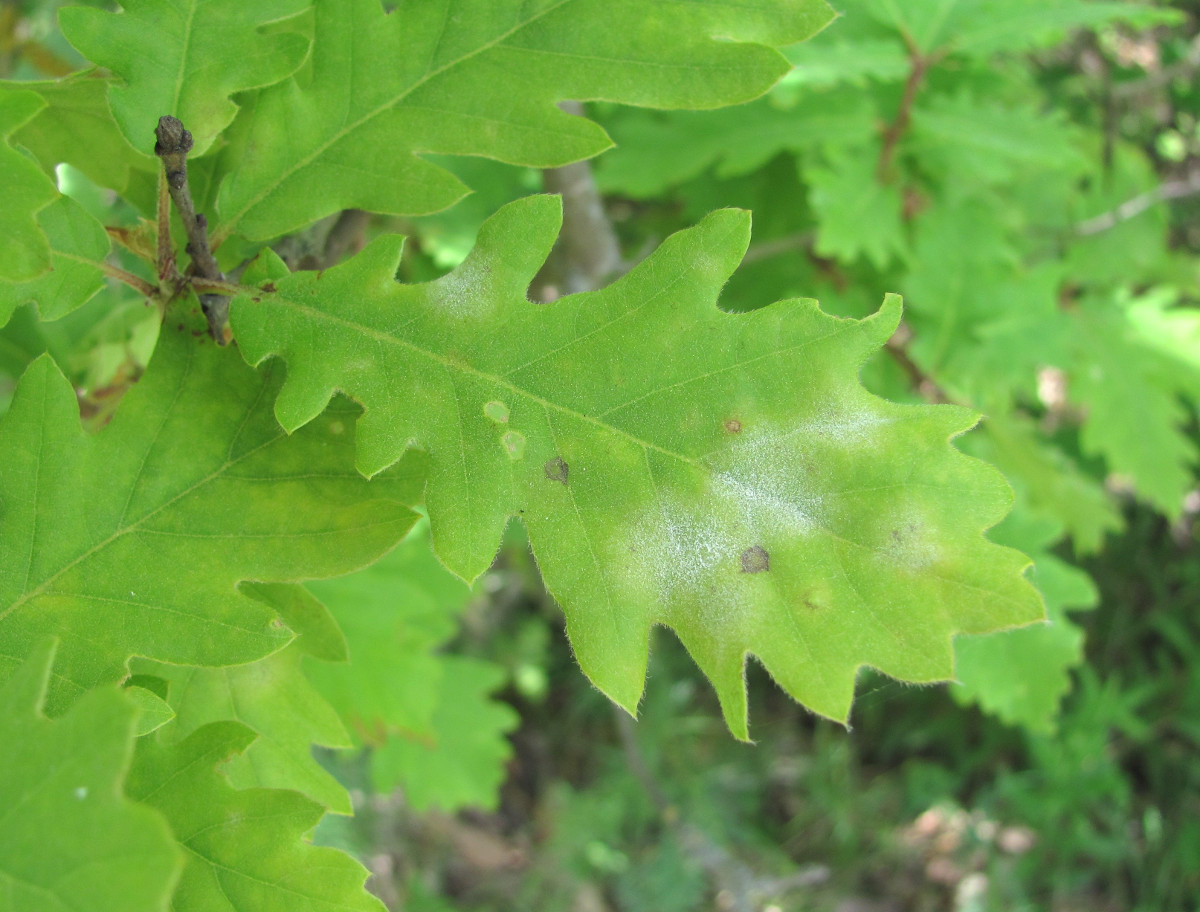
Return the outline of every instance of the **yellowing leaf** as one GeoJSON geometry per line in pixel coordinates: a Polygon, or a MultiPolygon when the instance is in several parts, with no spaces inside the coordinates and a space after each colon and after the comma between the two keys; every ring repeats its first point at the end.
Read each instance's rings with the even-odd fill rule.
{"type": "Polygon", "coordinates": [[[457,271],[418,287],[394,282],[401,240],[384,236],[337,269],[291,275],[277,262],[262,293],[234,301],[233,324],[243,354],[254,363],[279,354],[289,366],[275,413],[289,430],[313,420],[336,389],[362,401],[357,465],[370,476],[414,446],[428,453],[427,501],[436,552],[451,570],[470,580],[488,567],[508,519],[523,520],[548,588],[563,605],[579,664],[601,690],[632,712],[642,691],[651,625],[673,627],[716,688],[732,731],[746,737],[745,660],[754,654],[792,695],[820,714],[846,718],[858,668],[866,663],[905,680],[932,681],[952,675],[952,634],[1025,624],[1042,616],[1040,599],[1021,573],[1028,559],[984,540],[981,531],[1002,518],[1012,495],[997,472],[949,447],[947,440],[975,423],[972,413],[949,406],[900,406],[869,395],[856,380],[859,367],[888,338],[900,317],[898,299],[862,322],[829,317],[811,300],[788,301],[747,314],[724,314],[713,305],[749,240],[749,217],[727,210],[676,236],[610,288],[538,306],[524,292],[554,240],[561,216],[557,199],[536,196],[507,206],[482,227],[477,247],[457,271]]]}

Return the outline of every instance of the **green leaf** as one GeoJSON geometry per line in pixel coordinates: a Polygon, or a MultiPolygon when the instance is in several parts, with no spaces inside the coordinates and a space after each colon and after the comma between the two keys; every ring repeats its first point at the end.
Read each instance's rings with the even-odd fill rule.
{"type": "Polygon", "coordinates": [[[19,283],[0,282],[0,326],[6,323],[16,308],[30,301],[36,302],[42,320],[56,320],[87,303],[104,285],[105,278],[100,266],[111,247],[105,228],[75,201],[65,196],[56,200],[37,214],[38,225],[49,240],[52,250],[51,271],[34,279],[19,283]]]}
{"type": "Polygon", "coordinates": [[[1082,554],[1099,552],[1107,533],[1120,531],[1123,526],[1121,516],[1100,482],[1084,474],[1076,463],[1051,443],[1041,438],[1032,422],[1015,415],[990,414],[981,429],[982,433],[971,436],[969,452],[995,465],[1004,472],[1031,514],[1061,524],[1072,538],[1076,551],[1082,554]]]}
{"type": "Polygon", "coordinates": [[[805,39],[833,16],[824,0],[756,0],[751,4],[726,2],[652,4],[603,0],[514,0],[464,6],[447,2],[406,3],[387,15],[376,0],[317,0],[312,63],[293,78],[260,92],[236,124],[218,200],[220,238],[235,230],[252,239],[266,239],[298,229],[323,216],[350,207],[395,214],[422,214],[446,208],[467,192],[452,174],[422,159],[418,152],[482,155],[515,164],[550,167],[594,156],[611,144],[603,130],[585,118],[571,116],[555,106],[561,99],[602,100],[665,108],[709,108],[746,101],[763,94],[787,69],[786,61],[772,48],[805,39]]]}
{"type": "Polygon", "coordinates": [[[806,164],[804,174],[811,186],[810,204],[819,221],[815,249],[821,255],[851,261],[862,254],[878,268],[885,268],[896,255],[903,255],[905,247],[901,197],[895,186],[881,183],[876,175],[879,159],[879,148],[877,141],[848,149],[839,149],[827,155],[825,162],[806,164]]]}
{"type": "Polygon", "coordinates": [[[1060,41],[1069,30],[1119,19],[1141,26],[1178,21],[1179,14],[1170,10],[1150,8],[1142,4],[1083,0],[903,0],[865,0],[864,7],[880,21],[893,25],[911,38],[920,51],[929,52],[942,47],[970,56],[985,57],[998,52],[1014,53],[1060,41]]]}
{"type": "Polygon", "coordinates": [[[345,631],[351,659],[346,665],[309,665],[308,672],[316,687],[334,703],[359,743],[371,746],[370,766],[375,787],[384,791],[403,786],[409,803],[420,810],[435,805],[449,811],[462,806],[494,807],[511,749],[503,735],[517,724],[512,709],[487,698],[505,679],[504,670],[490,663],[433,653],[457,631],[456,615],[463,610],[470,589],[438,563],[430,547],[427,525],[422,523],[402,544],[375,564],[351,576],[307,584],[328,603],[345,631]]]}
{"type": "Polygon", "coordinates": [[[276,609],[298,638],[283,649],[258,661],[227,668],[191,668],[138,661],[134,668],[170,682],[169,700],[176,713],[176,723],[162,732],[163,743],[176,743],[208,723],[229,720],[243,723],[258,734],[257,740],[228,764],[226,774],[234,788],[264,787],[294,790],[340,814],[353,813],[346,790],[312,757],[312,744],[345,749],[352,745],[335,711],[311,685],[300,667],[304,656],[329,654],[329,636],[344,648],[334,621],[319,602],[299,586],[276,585],[265,591],[261,584],[250,591],[276,609]]]}
{"type": "Polygon", "coordinates": [[[153,732],[175,719],[175,712],[165,700],[153,691],[141,686],[126,684],[125,693],[129,700],[138,707],[138,722],[136,734],[140,736],[153,732]]]}
{"type": "Polygon", "coordinates": [[[256,788],[236,790],[216,771],[216,766],[252,743],[254,732],[235,722],[219,722],[201,728],[179,744],[166,746],[151,738],[141,739],[126,788],[129,795],[164,814],[186,855],[182,875],[171,905],[174,912],[327,912],[332,909],[383,911],[382,903],[362,888],[368,872],[350,857],[334,849],[313,847],[303,839],[323,815],[321,806],[294,792],[256,788]]]}
{"type": "Polygon", "coordinates": [[[44,100],[46,106],[16,134],[19,142],[31,151],[48,171],[61,163],[68,163],[77,168],[99,185],[123,194],[133,202],[153,208],[154,181],[161,166],[148,150],[153,146],[142,136],[136,148],[127,141],[114,119],[106,97],[109,80],[98,76],[96,70],[88,70],[63,80],[22,82],[22,88],[35,92],[44,100]],[[131,191],[135,172],[142,177],[131,191]]]}
{"type": "Polygon", "coordinates": [[[52,721],[41,713],[54,653],[53,641],[42,641],[32,648],[26,659],[0,688],[0,788],[0,908],[14,912],[61,912],[68,909],[86,909],[90,912],[162,912],[166,909],[183,860],[162,817],[129,801],[121,793],[133,751],[137,710],[116,688],[102,688],[85,695],[70,712],[52,721]]]}
{"type": "Polygon", "coordinates": [[[394,282],[402,240],[383,236],[339,268],[278,278],[260,294],[234,300],[232,320],[240,348],[252,363],[279,354],[289,365],[275,413],[288,430],[313,420],[336,388],[363,402],[356,464],[368,476],[391,464],[413,445],[430,457],[426,497],[437,554],[454,573],[471,580],[488,567],[509,517],[523,519],[548,588],[563,605],[578,662],[600,689],[632,712],[643,689],[650,626],[672,626],[716,688],[732,731],[746,737],[744,663],[754,653],[789,692],[818,713],[845,719],[857,669],[865,663],[907,680],[931,681],[951,674],[951,634],[1027,623],[1041,617],[1040,599],[1021,575],[1024,557],[986,542],[980,532],[1003,516],[1011,494],[997,472],[952,450],[946,441],[975,423],[970,412],[946,406],[899,406],[870,396],[857,381],[858,366],[892,334],[900,315],[896,298],[863,322],[829,317],[811,300],[790,301],[742,315],[724,314],[713,305],[749,242],[749,217],[726,210],[675,236],[612,287],[538,306],[524,292],[556,237],[561,215],[555,198],[533,197],[507,206],[482,227],[476,249],[454,273],[422,286],[394,282]]]}
{"type": "Polygon", "coordinates": [[[951,96],[937,94],[915,105],[912,114],[912,128],[908,143],[927,170],[949,185],[963,188],[985,183],[1011,183],[1025,171],[1059,171],[1072,178],[1083,172],[1088,164],[1061,112],[1047,113],[1038,110],[1032,102],[1024,105],[1004,104],[982,99],[967,91],[961,91],[951,96]]]}
{"type": "Polygon", "coordinates": [[[449,811],[471,806],[495,810],[512,748],[504,735],[518,725],[519,717],[512,707],[486,697],[504,683],[507,674],[495,664],[465,657],[448,656],[443,659],[444,669],[437,706],[432,719],[432,737],[427,739],[392,737],[371,753],[371,774],[376,791],[385,792],[401,786],[407,801],[418,812],[434,807],[449,811]]]}
{"type": "Polygon", "coordinates": [[[1165,356],[1145,341],[1126,309],[1102,300],[1090,300],[1080,307],[1057,344],[1068,379],[1068,395],[1073,402],[1086,406],[1087,417],[1081,431],[1081,442],[1086,452],[1104,457],[1110,470],[1131,480],[1139,495],[1169,517],[1178,517],[1183,510],[1183,498],[1195,483],[1195,469],[1200,453],[1185,427],[1195,413],[1179,398],[1184,392],[1194,395],[1200,388],[1200,370],[1165,356]]]}
{"type": "Polygon", "coordinates": [[[201,155],[233,120],[238,107],[231,99],[232,94],[277,83],[295,71],[307,55],[309,40],[302,35],[287,31],[264,32],[265,27],[308,9],[309,0],[258,0],[251,4],[228,0],[122,0],[123,13],[116,13],[85,7],[65,7],[58,15],[63,34],[84,56],[111,71],[117,77],[108,92],[114,117],[131,145],[143,151],[154,146],[154,129],[161,115],[176,115],[194,135],[194,155],[201,155]]]}
{"type": "Polygon", "coordinates": [[[617,111],[616,116],[605,121],[618,147],[597,160],[596,179],[603,190],[647,199],[696,176],[715,163],[718,178],[756,171],[780,152],[810,149],[826,145],[849,145],[871,139],[876,130],[874,109],[868,97],[860,93],[825,92],[808,94],[795,108],[781,109],[765,99],[737,107],[708,112],[675,112],[664,114],[633,109],[617,111]]]}
{"type": "Polygon", "coordinates": [[[193,336],[193,325],[170,316],[146,373],[104,430],[91,438],[81,431],[75,392],[48,357],[42,356],[25,372],[0,432],[0,648],[0,677],[5,677],[35,641],[51,633],[62,639],[60,665],[49,701],[58,710],[87,688],[122,678],[130,655],[187,665],[232,665],[256,660],[283,647],[292,637],[272,610],[236,591],[240,579],[292,580],[338,574],[360,567],[390,548],[411,526],[414,481],[398,473],[375,486],[358,477],[351,466],[353,413],[342,406],[300,435],[286,437],[270,415],[279,372],[257,376],[233,353],[193,336]]]}
{"type": "Polygon", "coordinates": [[[1062,527],[1052,521],[1032,520],[1015,512],[992,534],[996,540],[1021,549],[1035,559],[1031,579],[1045,597],[1048,623],[985,635],[960,637],[955,640],[957,686],[950,691],[962,703],[974,702],[1005,722],[1040,732],[1054,732],[1060,701],[1071,689],[1070,671],[1083,662],[1083,630],[1066,615],[1066,609],[1094,608],[1099,598],[1094,584],[1086,573],[1053,556],[1048,550],[1062,535],[1062,527]]]}
{"type": "Polygon", "coordinates": [[[36,214],[59,196],[53,183],[31,159],[12,148],[8,141],[14,132],[35,117],[45,104],[36,93],[0,86],[0,186],[4,186],[5,200],[0,210],[0,237],[4,237],[4,250],[0,260],[0,281],[19,282],[30,280],[51,269],[51,254],[49,243],[36,222],[36,214]]]}
{"type": "Polygon", "coordinates": [[[398,733],[425,739],[433,738],[433,719],[444,685],[443,660],[433,652],[457,632],[456,617],[465,606],[469,588],[438,563],[431,550],[426,526],[423,522],[395,550],[360,572],[336,579],[307,584],[328,606],[346,636],[349,662],[345,664],[310,665],[307,672],[314,685],[335,707],[359,744],[378,745],[398,733]]]}

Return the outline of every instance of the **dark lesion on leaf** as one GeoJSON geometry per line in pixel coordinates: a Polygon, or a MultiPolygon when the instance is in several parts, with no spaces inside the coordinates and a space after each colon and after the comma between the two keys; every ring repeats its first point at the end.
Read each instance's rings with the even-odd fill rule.
{"type": "Polygon", "coordinates": [[[759,545],[755,545],[744,550],[740,556],[742,573],[758,573],[770,570],[769,553],[759,545]]]}
{"type": "Polygon", "coordinates": [[[742,429],[742,424],[740,420],[735,417],[730,417],[724,421],[724,428],[730,433],[740,433],[742,429]]]}
{"type": "Polygon", "coordinates": [[[267,282],[260,286],[260,287],[263,292],[274,293],[278,290],[273,282],[267,282]]]}
{"type": "Polygon", "coordinates": [[[550,480],[558,482],[564,485],[568,485],[569,470],[569,466],[560,456],[556,456],[555,458],[546,462],[544,466],[544,470],[546,477],[550,480]]]}

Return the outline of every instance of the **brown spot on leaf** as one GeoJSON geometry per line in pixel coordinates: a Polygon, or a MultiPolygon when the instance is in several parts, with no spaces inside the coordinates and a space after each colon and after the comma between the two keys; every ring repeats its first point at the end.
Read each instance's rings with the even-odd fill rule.
{"type": "Polygon", "coordinates": [[[727,431],[731,433],[739,433],[742,429],[742,424],[739,419],[734,418],[725,419],[724,426],[727,431]]]}
{"type": "Polygon", "coordinates": [[[273,293],[277,291],[276,285],[272,282],[266,282],[260,287],[263,292],[273,293]]]}
{"type": "Polygon", "coordinates": [[[555,458],[545,463],[544,468],[545,474],[548,479],[562,483],[564,485],[568,485],[569,466],[560,456],[556,456],[555,458]]]}
{"type": "Polygon", "coordinates": [[[742,572],[747,573],[757,573],[769,571],[770,567],[768,552],[758,544],[744,550],[740,556],[742,572]]]}

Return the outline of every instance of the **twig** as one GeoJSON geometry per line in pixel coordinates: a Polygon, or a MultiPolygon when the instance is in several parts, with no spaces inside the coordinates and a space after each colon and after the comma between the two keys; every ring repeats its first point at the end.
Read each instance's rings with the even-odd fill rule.
{"type": "Polygon", "coordinates": [[[1140,214],[1160,202],[1200,194],[1200,169],[1189,175],[1186,179],[1165,182],[1154,189],[1135,196],[1109,211],[1077,223],[1074,228],[1076,234],[1082,236],[1091,236],[1109,229],[1140,214]]]}
{"type": "MultiPolygon", "coordinates": [[[[547,265],[552,285],[557,278],[559,294],[594,290],[622,269],[619,244],[605,210],[589,164],[585,161],[545,170],[543,176],[545,189],[563,195],[563,225],[558,242],[547,265]]],[[[575,102],[563,102],[559,107],[571,114],[582,115],[582,106],[575,102]]]]}
{"type": "MultiPolygon", "coordinates": [[[[162,159],[169,193],[181,218],[188,237],[187,251],[192,259],[191,270],[201,278],[220,281],[225,279],[209,248],[206,217],[196,212],[188,187],[186,157],[193,144],[192,135],[177,118],[168,115],[160,117],[156,132],[155,154],[162,159]]],[[[199,294],[200,302],[209,325],[211,335],[218,344],[225,345],[230,339],[228,320],[229,298],[218,294],[199,294]]]]}
{"type": "Polygon", "coordinates": [[[911,125],[911,113],[921,86],[929,69],[943,58],[945,51],[925,56],[913,39],[906,33],[904,37],[909,53],[910,69],[904,88],[901,102],[895,118],[883,131],[881,149],[876,173],[877,179],[881,184],[890,182],[892,165],[900,139],[905,135],[911,125]]]}

